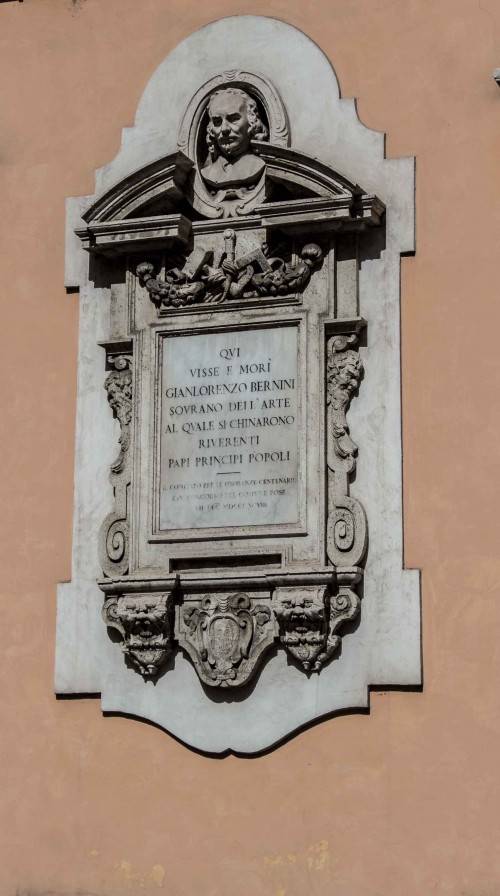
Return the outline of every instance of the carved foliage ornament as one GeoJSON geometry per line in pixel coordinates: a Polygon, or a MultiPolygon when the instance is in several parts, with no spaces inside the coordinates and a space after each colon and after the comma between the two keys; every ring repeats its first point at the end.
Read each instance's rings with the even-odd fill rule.
{"type": "Polygon", "coordinates": [[[363,365],[358,351],[353,349],[357,342],[357,336],[352,334],[347,336],[343,335],[337,336],[329,340],[327,352],[327,403],[331,409],[331,422],[334,450],[339,458],[346,461],[346,468],[349,473],[354,469],[357,447],[349,434],[349,428],[347,424],[346,415],[352,396],[357,391],[363,371],[363,365]]]}
{"type": "Polygon", "coordinates": [[[123,356],[119,356],[114,362],[115,369],[105,378],[104,387],[107,392],[108,402],[120,424],[121,431],[119,439],[120,451],[118,456],[111,466],[111,471],[116,474],[123,470],[126,455],[130,445],[130,427],[132,412],[132,385],[131,360],[123,356]]]}

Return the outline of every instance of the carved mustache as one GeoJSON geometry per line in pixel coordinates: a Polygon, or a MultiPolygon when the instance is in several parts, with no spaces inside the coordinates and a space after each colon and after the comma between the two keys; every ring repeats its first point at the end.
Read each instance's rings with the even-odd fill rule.
{"type": "Polygon", "coordinates": [[[291,621],[295,623],[302,621],[321,624],[323,617],[322,609],[312,608],[314,607],[304,608],[295,608],[285,609],[281,611],[282,618],[287,623],[291,621]]]}
{"type": "Polygon", "coordinates": [[[168,639],[161,634],[149,633],[141,633],[143,632],[131,634],[127,641],[127,643],[130,648],[145,648],[149,649],[154,648],[162,649],[167,647],[169,643],[168,639]]]}
{"type": "Polygon", "coordinates": [[[316,631],[298,632],[294,630],[288,630],[286,634],[286,641],[287,645],[296,645],[319,646],[323,645],[324,637],[320,632],[316,631]]]}

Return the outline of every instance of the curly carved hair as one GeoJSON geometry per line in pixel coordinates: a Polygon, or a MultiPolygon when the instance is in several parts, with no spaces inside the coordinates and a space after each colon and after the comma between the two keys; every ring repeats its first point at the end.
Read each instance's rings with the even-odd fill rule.
{"type": "Polygon", "coordinates": [[[344,394],[350,397],[357,389],[363,370],[362,362],[357,351],[350,349],[339,352],[333,352],[329,358],[328,369],[328,380],[332,384],[334,395],[338,394],[344,394]]]}
{"type": "MultiPolygon", "coordinates": [[[[254,140],[261,141],[267,140],[269,131],[261,119],[257,104],[253,98],[242,89],[229,87],[217,90],[210,96],[207,108],[208,112],[210,118],[210,106],[213,99],[223,94],[230,94],[238,96],[246,102],[246,106],[249,125],[249,137],[254,140]]],[[[217,159],[220,153],[212,127],[210,119],[207,130],[206,139],[209,152],[212,162],[217,159]]]]}

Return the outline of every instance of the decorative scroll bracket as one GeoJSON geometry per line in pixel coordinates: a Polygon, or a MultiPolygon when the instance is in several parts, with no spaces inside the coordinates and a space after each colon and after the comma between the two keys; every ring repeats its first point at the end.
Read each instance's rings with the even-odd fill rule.
{"type": "Polygon", "coordinates": [[[131,480],[131,468],[130,449],[133,403],[132,360],[132,341],[126,341],[103,343],[106,353],[106,368],[109,372],[104,383],[108,398],[108,402],[114,416],[120,423],[119,453],[110,468],[110,481],[113,488],[115,509],[104,519],[99,536],[99,553],[101,568],[106,576],[124,575],[129,570],[129,552],[130,528],[128,516],[128,496],[131,480]]]}
{"type": "MultiPolygon", "coordinates": [[[[358,332],[366,323],[361,319],[341,323],[345,332],[328,335],[326,348],[327,416],[328,502],[327,537],[327,553],[329,561],[340,570],[347,568],[359,569],[364,560],[367,546],[367,524],[365,512],[360,502],[349,495],[349,480],[356,467],[357,446],[350,434],[346,416],[352,398],[358,390],[363,374],[363,367],[358,348],[358,332]]],[[[343,583],[334,602],[340,613],[335,626],[336,631],[344,619],[343,612],[347,614],[346,618],[351,619],[359,612],[359,597],[347,585],[351,584],[352,576],[345,574],[343,583]]]]}

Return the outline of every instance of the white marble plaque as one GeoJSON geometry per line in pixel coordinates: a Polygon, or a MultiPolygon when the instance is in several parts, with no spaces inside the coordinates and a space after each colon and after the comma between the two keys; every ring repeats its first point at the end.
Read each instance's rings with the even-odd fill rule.
{"type": "Polygon", "coordinates": [[[298,332],[296,326],[275,327],[167,336],[163,339],[160,420],[159,526],[163,530],[258,526],[298,522],[298,332]]]}

